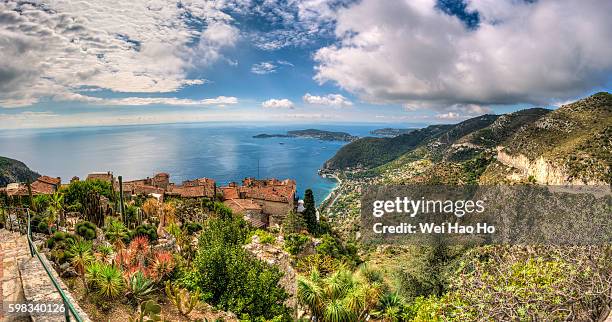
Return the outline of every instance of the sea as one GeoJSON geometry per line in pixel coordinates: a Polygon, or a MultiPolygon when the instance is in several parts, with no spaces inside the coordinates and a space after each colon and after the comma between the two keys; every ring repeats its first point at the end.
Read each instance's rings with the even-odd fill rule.
{"type": "Polygon", "coordinates": [[[346,132],[358,136],[370,136],[369,131],[387,126],[372,124],[329,124],[253,125],[229,123],[181,123],[179,124],[135,125],[69,128],[1,130],[0,135],[0,155],[22,161],[31,169],[41,174],[61,178],[64,183],[69,182],[74,175],[84,179],[90,172],[111,171],[117,176],[121,175],[126,180],[150,177],[159,172],[169,172],[171,182],[179,183],[184,180],[206,177],[216,180],[218,185],[224,185],[232,181],[239,182],[246,177],[290,179],[296,180],[298,197],[302,197],[305,189],[312,189],[317,203],[322,201],[337,184],[333,179],[319,177],[317,170],[347,142],[321,140],[308,138],[252,138],[258,134],[285,134],[288,130],[315,129],[346,132]]]}

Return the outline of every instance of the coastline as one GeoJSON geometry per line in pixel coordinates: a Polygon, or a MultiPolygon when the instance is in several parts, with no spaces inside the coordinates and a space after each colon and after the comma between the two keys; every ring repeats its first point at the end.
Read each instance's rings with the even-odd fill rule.
{"type": "Polygon", "coordinates": [[[321,212],[333,204],[339,195],[339,193],[337,193],[342,185],[343,182],[336,173],[321,173],[321,171],[319,171],[319,175],[322,177],[327,178],[331,178],[335,180],[336,181],[336,185],[335,186],[327,195],[321,202],[318,207],[318,211],[321,212]],[[332,198],[334,198],[333,199],[330,204],[329,200],[332,198]]]}

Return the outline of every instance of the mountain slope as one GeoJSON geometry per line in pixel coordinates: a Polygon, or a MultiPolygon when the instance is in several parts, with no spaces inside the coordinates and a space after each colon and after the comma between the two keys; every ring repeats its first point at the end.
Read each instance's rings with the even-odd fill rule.
{"type": "Polygon", "coordinates": [[[17,182],[34,181],[41,175],[29,169],[24,163],[17,160],[12,159],[0,156],[0,187],[3,187],[10,183],[17,182]]]}
{"type": "Polygon", "coordinates": [[[324,168],[331,170],[351,168],[370,168],[380,166],[414,150],[418,147],[426,147],[430,154],[435,158],[439,158],[443,152],[458,139],[469,133],[483,128],[491,124],[497,119],[498,115],[483,115],[452,125],[432,125],[425,128],[391,138],[363,138],[346,145],[339,150],[336,155],[325,163],[324,168]]]}
{"type": "Polygon", "coordinates": [[[504,154],[512,157],[523,156],[533,162],[540,158],[552,166],[567,174],[569,180],[578,179],[611,182],[610,166],[612,162],[612,94],[601,92],[584,99],[565,105],[518,131],[502,144],[504,154]]]}
{"type": "Polygon", "coordinates": [[[324,164],[324,168],[330,170],[361,167],[366,167],[366,168],[378,166],[388,162],[415,148],[423,142],[430,140],[446,132],[453,125],[433,125],[422,129],[406,134],[391,138],[376,138],[368,137],[359,139],[343,147],[329,160],[324,164]]]}

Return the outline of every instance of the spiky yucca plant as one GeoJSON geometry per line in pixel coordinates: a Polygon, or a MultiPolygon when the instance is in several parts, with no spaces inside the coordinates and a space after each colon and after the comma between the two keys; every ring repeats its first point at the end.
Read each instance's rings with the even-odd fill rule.
{"type": "Polygon", "coordinates": [[[88,284],[87,287],[90,288],[95,288],[100,277],[100,274],[105,264],[99,261],[94,261],[88,265],[85,272],[86,279],[88,284]]]}
{"type": "Polygon", "coordinates": [[[77,273],[81,278],[84,286],[87,290],[87,285],[85,277],[85,270],[88,265],[94,261],[94,256],[92,252],[92,243],[88,241],[82,240],[77,240],[70,245],[66,253],[72,265],[77,273]]]}
{"type": "Polygon", "coordinates": [[[110,261],[112,253],[114,251],[112,246],[110,245],[100,245],[97,250],[96,257],[101,261],[106,263],[110,261]]]}
{"type": "Polygon", "coordinates": [[[116,298],[118,296],[123,293],[124,287],[124,283],[121,271],[117,268],[111,265],[104,265],[99,273],[99,277],[96,283],[98,294],[108,299],[116,298]]]}

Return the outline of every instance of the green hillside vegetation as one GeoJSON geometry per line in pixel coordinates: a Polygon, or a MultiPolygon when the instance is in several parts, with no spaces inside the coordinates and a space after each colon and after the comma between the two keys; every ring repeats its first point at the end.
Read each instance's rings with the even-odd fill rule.
{"type": "Polygon", "coordinates": [[[0,187],[3,187],[10,183],[19,182],[35,181],[41,175],[29,169],[24,163],[17,160],[12,159],[0,156],[0,187]]]}
{"type": "MultiPolygon", "coordinates": [[[[395,297],[380,300],[387,304],[378,308],[373,315],[388,321],[524,321],[549,320],[594,321],[604,319],[608,314],[607,309],[612,306],[612,246],[512,246],[504,245],[467,248],[456,247],[380,246],[374,249],[360,245],[364,262],[379,268],[395,297]]],[[[347,240],[359,240],[360,217],[358,210],[361,196],[360,187],[367,184],[507,184],[522,183],[535,184],[535,178],[523,176],[522,172],[497,160],[497,146],[504,146],[510,154],[522,154],[533,160],[542,157],[569,170],[569,179],[610,181],[612,142],[611,94],[599,93],[553,111],[541,108],[533,108],[499,116],[487,116],[471,119],[453,126],[446,126],[434,134],[421,136],[422,141],[394,149],[389,141],[370,141],[360,140],[348,145],[328,163],[353,167],[340,172],[344,179],[336,202],[320,212],[333,223],[334,230],[347,240]],[[376,151],[375,161],[364,163],[365,149],[376,151]],[[355,168],[355,164],[370,165],[365,169],[355,168]],[[390,157],[389,162],[379,162],[390,157]]]]}
{"type": "Polygon", "coordinates": [[[445,132],[453,126],[449,125],[433,125],[426,128],[417,130],[408,134],[404,134],[391,138],[363,138],[346,145],[339,150],[334,157],[326,162],[324,166],[327,169],[343,169],[351,167],[363,167],[367,168],[379,166],[391,161],[420,145],[422,142],[430,140],[437,137],[445,132]]]}
{"type": "Polygon", "coordinates": [[[414,150],[418,147],[426,147],[432,158],[437,159],[442,158],[443,153],[448,147],[459,139],[468,134],[488,126],[497,119],[498,115],[482,115],[462,122],[454,125],[432,125],[425,128],[391,138],[363,138],[346,145],[338,151],[336,155],[325,163],[324,168],[329,169],[366,168],[372,168],[383,165],[396,159],[401,156],[414,150]]]}

